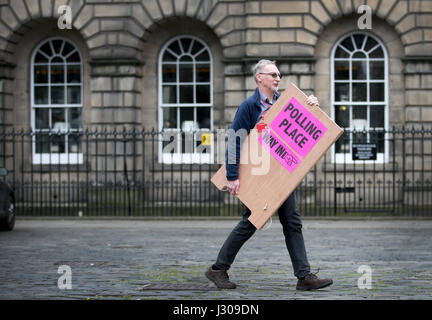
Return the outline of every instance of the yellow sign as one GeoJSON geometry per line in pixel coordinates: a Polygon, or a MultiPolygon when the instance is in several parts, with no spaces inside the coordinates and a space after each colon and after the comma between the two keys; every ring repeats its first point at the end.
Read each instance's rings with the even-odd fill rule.
{"type": "Polygon", "coordinates": [[[211,133],[203,133],[201,137],[201,141],[202,145],[209,146],[211,145],[211,133]]]}

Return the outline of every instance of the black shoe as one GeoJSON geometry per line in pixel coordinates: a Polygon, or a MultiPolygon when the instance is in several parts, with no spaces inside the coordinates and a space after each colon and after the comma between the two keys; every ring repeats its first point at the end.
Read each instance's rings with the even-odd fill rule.
{"type": "Polygon", "coordinates": [[[230,281],[229,282],[229,277],[226,270],[213,270],[211,266],[210,266],[206,272],[205,274],[207,278],[211,281],[220,289],[234,289],[236,288],[236,284],[230,281]]]}
{"type": "Polygon", "coordinates": [[[315,273],[310,273],[307,275],[302,279],[299,279],[297,283],[296,289],[299,290],[313,290],[323,288],[328,286],[332,284],[333,283],[332,279],[321,279],[317,277],[315,273]]]}

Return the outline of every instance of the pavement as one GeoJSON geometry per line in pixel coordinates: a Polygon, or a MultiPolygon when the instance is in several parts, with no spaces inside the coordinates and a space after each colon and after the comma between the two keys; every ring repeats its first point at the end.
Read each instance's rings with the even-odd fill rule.
{"type": "Polygon", "coordinates": [[[33,300],[79,299],[152,300],[180,299],[185,300],[413,300],[432,300],[432,220],[343,220],[303,219],[303,230],[309,261],[313,271],[319,270],[318,277],[333,277],[334,285],[323,289],[304,292],[295,290],[296,281],[284,241],[281,224],[276,220],[266,231],[258,231],[242,248],[229,272],[231,280],[237,283],[238,288],[234,290],[219,290],[205,278],[204,273],[208,266],[212,264],[224,240],[237,222],[236,220],[142,220],[138,219],[118,220],[66,219],[28,219],[18,218],[13,232],[0,232],[0,300],[26,299],[33,300]]]}

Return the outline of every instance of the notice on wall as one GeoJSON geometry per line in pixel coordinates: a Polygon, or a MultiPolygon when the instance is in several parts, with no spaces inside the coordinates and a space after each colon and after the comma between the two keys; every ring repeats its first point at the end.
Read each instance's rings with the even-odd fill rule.
{"type": "Polygon", "coordinates": [[[372,143],[365,143],[361,144],[353,144],[352,147],[352,160],[377,160],[377,148],[376,144],[372,143]]]}

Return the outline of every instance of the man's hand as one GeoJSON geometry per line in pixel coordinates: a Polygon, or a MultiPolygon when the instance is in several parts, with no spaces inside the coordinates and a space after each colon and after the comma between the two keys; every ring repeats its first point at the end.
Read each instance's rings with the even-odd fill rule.
{"type": "Polygon", "coordinates": [[[307,103],[312,106],[319,107],[319,103],[317,97],[313,96],[315,95],[310,95],[307,99],[307,103]]]}
{"type": "Polygon", "coordinates": [[[228,180],[227,185],[228,192],[232,195],[234,195],[238,194],[239,188],[239,179],[231,181],[228,180]]]}

